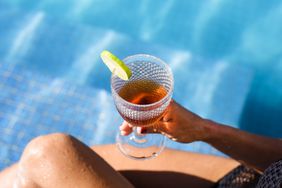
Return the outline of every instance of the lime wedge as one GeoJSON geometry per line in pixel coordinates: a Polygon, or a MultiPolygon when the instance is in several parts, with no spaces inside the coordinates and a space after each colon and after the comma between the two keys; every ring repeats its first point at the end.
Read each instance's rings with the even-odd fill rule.
{"type": "Polygon", "coordinates": [[[123,61],[118,58],[110,52],[106,50],[104,50],[100,55],[104,63],[105,63],[112,73],[116,75],[120,78],[124,80],[128,80],[131,76],[132,74],[130,70],[123,61]]]}

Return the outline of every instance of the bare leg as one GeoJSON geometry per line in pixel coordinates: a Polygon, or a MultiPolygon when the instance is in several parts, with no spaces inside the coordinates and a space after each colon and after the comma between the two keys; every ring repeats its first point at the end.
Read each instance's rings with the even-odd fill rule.
{"type": "Polygon", "coordinates": [[[193,187],[209,187],[227,173],[238,165],[236,161],[224,158],[166,149],[160,156],[155,159],[144,161],[138,161],[129,159],[123,156],[118,150],[115,145],[97,146],[93,147],[94,152],[89,148],[74,138],[72,137],[60,134],[54,134],[34,139],[26,148],[22,157],[18,165],[14,165],[0,174],[0,187],[12,187],[12,182],[18,181],[22,186],[31,187],[67,187],[75,185],[78,187],[127,187],[132,186],[112,168],[119,170],[131,183],[139,187],[158,186],[171,187],[185,185],[189,185],[193,187]],[[104,158],[111,166],[108,165],[102,158],[104,158]],[[102,157],[101,159],[96,153],[102,157]]]}
{"type": "Polygon", "coordinates": [[[95,146],[91,148],[104,159],[114,168],[119,171],[134,185],[138,187],[175,187],[177,185],[181,187],[189,185],[189,187],[211,187],[216,182],[233,169],[239,165],[237,161],[230,159],[219,157],[175,150],[169,149],[165,149],[156,159],[138,161],[130,159],[122,155],[115,145],[107,145],[103,146],[95,146]]]}
{"type": "Polygon", "coordinates": [[[13,184],[15,180],[16,182],[17,170],[17,166],[19,165],[15,164],[7,168],[3,171],[0,174],[0,187],[3,188],[9,188],[13,187],[13,184]]]}
{"type": "MultiPolygon", "coordinates": [[[[61,134],[52,134],[47,136],[42,136],[35,139],[28,144],[18,164],[5,171],[4,174],[0,175],[0,180],[6,178],[10,178],[10,184],[15,183],[11,186],[5,185],[7,187],[18,185],[18,187],[50,187],[54,188],[59,187],[104,187],[132,187],[132,185],[122,176],[117,172],[92,150],[73,137],[61,134]]],[[[0,187],[3,187],[0,181],[0,187]]]]}

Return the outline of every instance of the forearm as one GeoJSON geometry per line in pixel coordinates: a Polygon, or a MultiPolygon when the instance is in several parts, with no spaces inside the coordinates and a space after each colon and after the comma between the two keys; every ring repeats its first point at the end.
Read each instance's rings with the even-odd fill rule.
{"type": "Polygon", "coordinates": [[[252,134],[230,127],[223,125],[210,121],[205,121],[205,125],[203,125],[207,127],[208,132],[207,134],[209,135],[204,141],[233,158],[248,165],[252,166],[257,169],[262,171],[266,168],[272,163],[282,158],[282,140],[260,136],[252,134]]]}

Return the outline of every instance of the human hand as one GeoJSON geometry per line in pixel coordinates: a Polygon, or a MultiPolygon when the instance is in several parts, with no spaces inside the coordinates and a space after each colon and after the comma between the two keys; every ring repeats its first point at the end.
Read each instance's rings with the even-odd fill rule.
{"type": "MultiPolygon", "coordinates": [[[[195,141],[204,141],[208,136],[208,125],[207,121],[195,114],[186,109],[174,101],[172,101],[162,119],[157,122],[152,126],[148,127],[137,127],[138,132],[143,134],[148,133],[160,133],[175,141],[183,143],[189,143],[195,141]]],[[[132,132],[132,126],[126,122],[124,122],[120,127],[121,134],[126,136],[132,132]]]]}

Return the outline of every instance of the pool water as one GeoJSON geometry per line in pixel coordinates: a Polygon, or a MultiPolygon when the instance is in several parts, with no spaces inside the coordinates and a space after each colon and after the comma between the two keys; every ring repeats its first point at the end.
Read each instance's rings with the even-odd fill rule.
{"type": "MultiPolygon", "coordinates": [[[[99,53],[106,48],[122,58],[137,53],[148,53],[161,58],[171,66],[175,79],[174,99],[186,107],[202,116],[251,132],[274,137],[282,137],[282,26],[281,22],[282,12],[282,3],[277,0],[263,1],[251,0],[247,2],[242,0],[233,1],[213,0],[183,1],[171,0],[165,1],[97,0],[65,1],[46,0],[38,1],[0,0],[0,116],[0,132],[4,135],[0,139],[0,169],[18,160],[21,152],[28,141],[36,136],[54,132],[65,132],[74,135],[89,145],[98,144],[114,143],[115,132],[122,120],[116,111],[110,93],[110,73],[100,60],[99,53]]],[[[220,155],[223,154],[203,143],[179,144],[169,141],[168,147],[191,151],[220,155]]]]}

